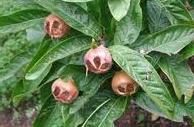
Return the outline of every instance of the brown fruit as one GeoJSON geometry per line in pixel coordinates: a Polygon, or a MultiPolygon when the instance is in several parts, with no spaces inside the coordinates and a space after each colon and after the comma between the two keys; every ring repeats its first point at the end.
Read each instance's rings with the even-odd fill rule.
{"type": "Polygon", "coordinates": [[[56,100],[60,102],[68,104],[73,102],[78,96],[79,92],[73,80],[69,80],[65,81],[61,79],[57,79],[52,85],[52,93],[55,99],[56,100]]]}
{"type": "Polygon", "coordinates": [[[136,82],[129,76],[123,71],[119,71],[118,73],[117,71],[113,77],[112,82],[112,88],[115,93],[119,95],[126,96],[128,96],[134,94],[137,90],[138,86],[136,82]]]}
{"type": "Polygon", "coordinates": [[[95,48],[90,49],[85,55],[84,58],[84,62],[87,70],[88,70],[95,73],[99,74],[104,73],[111,69],[112,65],[112,57],[109,51],[106,47],[103,46],[105,45],[101,45],[95,48]]]}
{"type": "Polygon", "coordinates": [[[50,16],[46,17],[44,24],[44,28],[46,33],[52,38],[60,38],[67,34],[69,32],[70,28],[62,19],[57,16],[50,14],[52,15],[48,15],[50,16]]]}

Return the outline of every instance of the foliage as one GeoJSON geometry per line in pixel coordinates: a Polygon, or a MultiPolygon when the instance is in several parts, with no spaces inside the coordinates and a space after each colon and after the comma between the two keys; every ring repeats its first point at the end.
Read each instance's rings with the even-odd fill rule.
{"type": "Polygon", "coordinates": [[[194,122],[194,113],[193,109],[194,103],[194,75],[187,63],[188,59],[194,55],[193,43],[194,37],[194,2],[190,0],[91,0],[0,0],[0,95],[1,107],[6,107],[9,103],[16,106],[25,100],[33,97],[35,92],[41,98],[41,109],[34,123],[34,127],[103,127],[110,127],[114,126],[114,121],[121,116],[132,100],[141,107],[150,112],[177,122],[183,121],[183,116],[189,116],[194,122]],[[94,45],[93,40],[98,41],[103,39],[112,56],[114,63],[112,69],[108,72],[104,74],[87,73],[83,61],[83,55],[94,45]],[[55,101],[51,94],[51,86],[54,80],[63,77],[72,77],[78,86],[80,94],[74,103],[70,104],[62,104],[55,101]],[[111,84],[110,80],[114,73],[121,69],[134,79],[140,87],[135,96],[125,97],[115,95],[110,88],[111,84]],[[44,18],[52,13],[56,15],[66,22],[72,28],[68,35],[60,39],[54,39],[45,34],[44,29],[44,18]]]}

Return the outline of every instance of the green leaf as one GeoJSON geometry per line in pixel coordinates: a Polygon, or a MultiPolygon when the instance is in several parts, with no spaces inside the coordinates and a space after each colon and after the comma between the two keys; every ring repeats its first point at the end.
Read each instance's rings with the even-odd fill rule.
{"type": "Polygon", "coordinates": [[[159,65],[164,73],[166,74],[172,83],[173,87],[178,98],[179,99],[183,99],[180,97],[184,96],[184,100],[186,104],[192,97],[194,90],[194,75],[190,69],[186,62],[182,62],[180,63],[176,56],[171,56],[173,57],[164,57],[161,59],[160,60],[159,65]]]}
{"type": "Polygon", "coordinates": [[[168,54],[176,54],[187,45],[194,39],[194,26],[190,25],[175,25],[156,33],[152,34],[141,40],[137,40],[139,41],[135,44],[136,49],[137,49],[142,52],[146,53],[150,53],[152,51],[156,51],[168,54]]]}
{"type": "Polygon", "coordinates": [[[185,105],[185,109],[188,115],[188,117],[189,115],[191,119],[194,120],[194,110],[193,112],[194,104],[194,97],[185,105]]]}
{"type": "Polygon", "coordinates": [[[152,113],[153,114],[160,115],[158,116],[166,117],[162,111],[156,103],[149,97],[148,96],[145,92],[139,92],[135,95],[134,99],[136,104],[142,108],[152,113]]]}
{"type": "Polygon", "coordinates": [[[111,95],[109,91],[101,91],[93,97],[88,103],[89,104],[85,105],[83,110],[81,110],[84,114],[84,116],[88,116],[85,121],[82,125],[81,127],[113,127],[114,125],[114,121],[118,119],[123,113],[128,106],[129,98],[130,97],[118,97],[111,95]]]}
{"type": "Polygon", "coordinates": [[[115,45],[115,46],[110,47],[110,50],[113,58],[116,63],[129,75],[135,80],[148,95],[160,108],[168,117],[172,116],[171,112],[173,111],[174,107],[174,102],[172,97],[167,88],[154,68],[144,57],[143,55],[139,53],[124,46],[115,45]]]}
{"type": "Polygon", "coordinates": [[[180,52],[180,56],[181,60],[186,60],[194,55],[194,49],[193,51],[194,47],[194,42],[192,42],[187,46],[180,52]]]}
{"type": "Polygon", "coordinates": [[[63,0],[61,1],[70,2],[85,2],[94,1],[92,0],[63,0]]]}
{"type": "MultiPolygon", "coordinates": [[[[149,0],[149,2],[153,2],[154,6],[158,8],[156,9],[160,9],[158,10],[156,10],[156,12],[161,10],[163,14],[163,16],[167,17],[171,24],[177,24],[192,20],[192,18],[189,13],[186,9],[183,4],[180,0],[149,0]]],[[[154,15],[149,15],[152,16],[154,15]]]]}
{"type": "Polygon", "coordinates": [[[72,3],[69,3],[58,0],[35,0],[37,3],[44,7],[51,12],[61,17],[68,25],[77,30],[85,34],[95,38],[99,38],[97,37],[100,36],[101,32],[101,29],[99,25],[94,19],[94,18],[87,13],[84,9],[77,5],[72,3]]]}
{"type": "Polygon", "coordinates": [[[43,55],[38,59],[37,59],[35,63],[35,60],[29,69],[26,75],[26,79],[31,80],[38,78],[49,65],[58,60],[69,56],[87,49],[89,49],[91,42],[91,38],[84,36],[77,36],[64,40],[60,42],[56,45],[54,46],[50,49],[43,55]]]}
{"type": "Polygon", "coordinates": [[[130,7],[130,4],[131,0],[108,0],[108,2],[109,8],[114,18],[118,21],[119,21],[124,17],[126,16],[128,11],[130,7]]]}
{"type": "Polygon", "coordinates": [[[102,30],[105,37],[111,40],[112,40],[114,36],[114,31],[113,27],[115,22],[115,19],[114,21],[108,7],[107,0],[93,0],[95,1],[88,2],[87,5],[88,9],[88,13],[89,13],[94,16],[102,27],[102,30]]]}
{"type": "Polygon", "coordinates": [[[138,37],[142,27],[142,11],[140,5],[140,0],[131,0],[131,4],[128,12],[126,16],[119,22],[117,22],[116,33],[115,31],[114,40],[114,44],[122,44],[120,45],[128,44],[132,44],[137,38],[138,37]]]}
{"type": "Polygon", "coordinates": [[[146,10],[147,8],[147,15],[149,30],[152,32],[160,31],[160,30],[165,28],[166,27],[170,25],[170,21],[169,20],[164,12],[165,12],[166,8],[160,5],[160,1],[158,0],[148,0],[147,3],[146,8],[147,6],[146,10]]]}
{"type": "Polygon", "coordinates": [[[41,23],[43,22],[43,19],[48,13],[40,9],[39,10],[37,9],[26,9],[28,10],[24,10],[17,12],[16,12],[12,14],[4,16],[0,16],[0,34],[5,34],[17,32],[31,27],[41,23]]]}
{"type": "Polygon", "coordinates": [[[47,39],[46,39],[42,41],[39,46],[37,51],[33,57],[26,70],[26,73],[40,58],[45,54],[47,54],[45,53],[49,50],[51,43],[50,45],[51,41],[47,39]]]}
{"type": "Polygon", "coordinates": [[[173,121],[179,122],[183,122],[183,117],[186,116],[190,116],[190,115],[186,113],[186,109],[188,109],[185,105],[178,102],[176,102],[174,110],[172,113],[173,115],[173,117],[169,117],[164,114],[160,109],[158,105],[155,104],[155,102],[153,102],[147,94],[143,92],[138,92],[140,93],[136,94],[135,98],[133,99],[135,99],[135,103],[142,108],[156,115],[158,115],[164,117],[173,121]]]}
{"type": "Polygon", "coordinates": [[[0,7],[0,16],[4,16],[12,14],[16,12],[17,12],[28,9],[42,9],[42,7],[38,5],[34,2],[32,1],[34,0],[1,0],[0,5],[1,9],[0,7]]]}

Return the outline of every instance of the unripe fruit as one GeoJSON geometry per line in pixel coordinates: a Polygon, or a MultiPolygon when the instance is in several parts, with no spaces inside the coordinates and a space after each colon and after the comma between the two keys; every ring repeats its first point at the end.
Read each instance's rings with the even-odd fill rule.
{"type": "Polygon", "coordinates": [[[76,86],[75,85],[74,81],[72,80],[63,81],[62,79],[57,79],[52,85],[52,93],[55,99],[56,100],[60,102],[68,104],[73,102],[78,96],[79,92],[76,86]]]}
{"type": "Polygon", "coordinates": [[[129,76],[123,71],[118,71],[120,72],[116,72],[112,80],[112,88],[115,93],[119,95],[126,96],[134,94],[137,90],[138,86],[136,82],[129,76]]]}
{"type": "Polygon", "coordinates": [[[85,55],[84,58],[84,63],[86,67],[86,69],[90,71],[98,74],[107,72],[112,66],[112,59],[111,55],[109,51],[106,47],[103,46],[105,45],[101,45],[95,48],[90,49],[85,55]]]}
{"type": "Polygon", "coordinates": [[[50,16],[46,17],[44,24],[44,28],[46,33],[52,38],[60,38],[67,34],[69,32],[70,28],[62,19],[57,16],[50,14],[52,15],[48,15],[50,16]]]}

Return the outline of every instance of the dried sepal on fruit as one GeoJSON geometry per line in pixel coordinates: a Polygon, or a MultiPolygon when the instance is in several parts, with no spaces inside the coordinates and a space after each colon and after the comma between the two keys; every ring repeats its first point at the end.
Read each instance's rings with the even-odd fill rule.
{"type": "Polygon", "coordinates": [[[114,92],[118,95],[127,96],[134,94],[137,90],[138,86],[136,82],[129,76],[123,71],[119,71],[118,73],[117,71],[113,77],[112,82],[112,88],[114,92]]]}
{"type": "Polygon", "coordinates": [[[84,59],[84,63],[87,70],[88,71],[93,72],[98,74],[107,72],[107,71],[111,69],[112,65],[112,57],[109,51],[105,46],[101,44],[100,46],[93,48],[92,48],[85,54],[84,59]]]}
{"type": "Polygon", "coordinates": [[[79,93],[79,92],[73,80],[69,80],[65,81],[59,78],[60,79],[58,79],[55,81],[54,82],[52,85],[52,93],[55,99],[56,100],[62,103],[64,103],[68,104],[73,102],[78,97],[79,93]]]}
{"type": "Polygon", "coordinates": [[[48,15],[50,16],[46,17],[44,24],[44,28],[46,33],[52,38],[60,38],[67,34],[69,32],[70,28],[60,17],[56,16],[51,14],[52,15],[48,15]]]}

